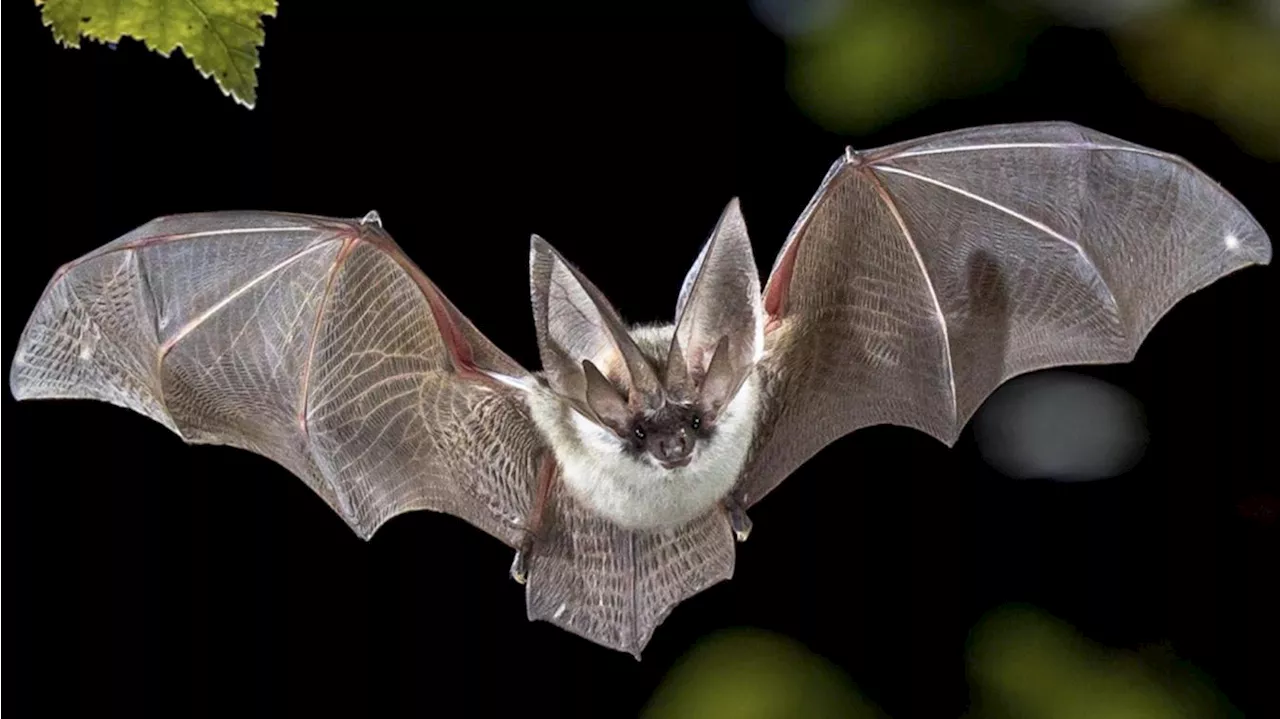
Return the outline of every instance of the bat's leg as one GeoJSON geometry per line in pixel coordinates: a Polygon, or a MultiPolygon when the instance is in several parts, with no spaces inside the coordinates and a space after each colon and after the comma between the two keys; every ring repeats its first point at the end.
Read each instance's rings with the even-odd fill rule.
{"type": "Polygon", "coordinates": [[[731,495],[724,500],[724,506],[729,517],[732,529],[738,542],[745,542],[750,534],[753,525],[741,504],[731,495]]]}
{"type": "Polygon", "coordinates": [[[528,577],[531,556],[533,552],[537,534],[541,529],[552,482],[556,474],[557,466],[552,454],[548,451],[544,456],[539,467],[538,484],[533,505],[528,522],[529,532],[517,550],[510,569],[510,576],[518,583],[525,584],[528,577]]]}

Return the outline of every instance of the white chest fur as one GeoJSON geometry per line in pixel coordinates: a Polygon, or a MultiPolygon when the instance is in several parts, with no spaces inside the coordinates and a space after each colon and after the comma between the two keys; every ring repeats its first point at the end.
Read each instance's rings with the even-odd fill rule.
{"type": "Polygon", "coordinates": [[[619,437],[590,421],[546,389],[538,387],[527,394],[533,419],[555,454],[562,480],[572,495],[590,509],[621,526],[632,529],[658,528],[684,523],[704,513],[731,491],[746,461],[754,433],[759,404],[759,381],[753,372],[718,419],[714,435],[696,445],[691,463],[681,468],[665,469],[645,455],[637,457],[624,453],[619,437]]]}

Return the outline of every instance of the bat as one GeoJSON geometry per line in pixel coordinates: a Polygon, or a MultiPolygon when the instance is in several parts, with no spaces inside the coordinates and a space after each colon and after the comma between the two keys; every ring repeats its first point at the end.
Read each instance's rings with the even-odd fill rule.
{"type": "Polygon", "coordinates": [[[458,516],[513,548],[512,577],[525,585],[527,615],[637,658],[664,617],[687,598],[733,575],[736,547],[752,530],[747,511],[826,444],[859,428],[885,423],[916,428],[951,446],[984,399],[1010,377],[1053,366],[1128,362],[1157,321],[1181,299],[1237,270],[1271,261],[1270,239],[1242,204],[1186,160],[1069,123],[1030,123],[963,129],[862,152],[847,149],[833,165],[789,234],[763,286],[737,199],[728,204],[680,288],[672,324],[629,326],[597,287],[544,240],[533,235],[530,256],[531,298],[542,370],[529,372],[487,339],[396,244],[375,212],[357,220],[274,212],[210,212],[161,217],[56,270],[25,327],[10,372],[15,398],[89,398],[132,409],[168,427],[185,442],[229,445],[265,455],[303,480],[364,539],[399,513],[426,509],[458,516]]]}

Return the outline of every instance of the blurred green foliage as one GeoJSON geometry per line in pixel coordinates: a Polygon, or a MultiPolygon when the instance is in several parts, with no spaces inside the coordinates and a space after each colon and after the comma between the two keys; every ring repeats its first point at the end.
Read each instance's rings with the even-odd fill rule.
{"type": "Polygon", "coordinates": [[[1213,119],[1244,147],[1260,157],[1280,160],[1280,14],[1263,15],[1261,2],[1256,13],[1228,6],[1199,4],[1173,8],[1138,23],[1126,24],[1115,33],[1118,48],[1129,70],[1152,97],[1165,104],[1189,110],[1213,119]]]}
{"type": "Polygon", "coordinates": [[[1212,118],[1250,152],[1267,159],[1280,159],[1280,11],[1275,0],[971,0],[752,0],[758,16],[787,40],[790,90],[798,105],[818,123],[833,131],[857,134],[872,131],[938,100],[978,94],[1017,75],[1027,46],[1048,28],[1065,25],[1095,27],[1108,34],[1130,74],[1154,100],[1212,118]]]}
{"type": "Polygon", "coordinates": [[[832,0],[840,5],[830,20],[789,38],[789,85],[794,98],[811,117],[829,129],[857,134],[867,132],[939,99],[981,92],[1016,74],[1027,37],[1017,31],[1016,18],[980,5],[934,0],[897,0],[889,2],[847,2],[832,0]]]}
{"type": "Polygon", "coordinates": [[[34,0],[41,8],[44,25],[51,27],[55,40],[69,48],[79,48],[81,38],[112,44],[127,36],[142,41],[148,49],[166,57],[180,47],[204,77],[212,77],[224,93],[251,109],[256,101],[256,70],[260,64],[258,50],[265,40],[262,17],[276,15],[277,0],[34,0]]]}
{"type": "Polygon", "coordinates": [[[846,676],[836,667],[792,640],[760,631],[740,630],[712,636],[698,645],[669,673],[643,714],[645,719],[859,719],[885,716],[860,695],[846,676]]]}
{"type": "MultiPolygon", "coordinates": [[[[967,657],[972,703],[966,719],[1209,719],[1239,715],[1208,681],[1162,647],[1140,654],[1106,648],[1088,639],[1068,625],[1032,607],[1007,606],[984,616],[971,634],[967,657]]],[[[713,635],[695,647],[669,673],[643,714],[645,719],[721,718],[752,719],[796,718],[805,719],[885,717],[838,668],[796,642],[761,631],[739,630],[713,635]]]]}
{"type": "Polygon", "coordinates": [[[1000,609],[984,618],[973,631],[969,651],[969,676],[975,703],[970,717],[988,719],[1205,719],[1231,716],[1232,710],[1223,697],[1191,669],[1166,652],[1155,652],[1147,657],[1103,647],[1082,636],[1070,626],[1033,608],[1014,606],[1000,609]]]}
{"type": "MultiPolygon", "coordinates": [[[[1156,101],[1210,117],[1256,156],[1280,160],[1280,0],[824,0],[750,0],[758,15],[788,40],[789,87],[796,102],[817,122],[832,131],[865,134],[937,101],[982,93],[1017,75],[1027,46],[1040,34],[1054,25],[1086,25],[1105,29],[1133,77],[1156,101]]],[[[251,109],[255,103],[260,50],[265,38],[262,17],[276,15],[277,0],[35,0],[58,42],[74,49],[83,38],[114,44],[124,37],[134,37],[165,58],[180,47],[204,77],[212,77],[224,92],[251,109]]]]}

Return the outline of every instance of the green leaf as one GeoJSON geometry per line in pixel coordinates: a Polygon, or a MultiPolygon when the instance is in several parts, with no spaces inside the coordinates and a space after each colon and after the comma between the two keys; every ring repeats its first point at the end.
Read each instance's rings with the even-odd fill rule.
{"type": "Polygon", "coordinates": [[[256,69],[260,64],[258,50],[265,40],[262,17],[276,15],[277,0],[34,0],[42,9],[43,23],[51,28],[56,41],[70,48],[79,48],[81,37],[104,43],[115,43],[126,36],[142,41],[149,49],[167,58],[176,48],[181,48],[205,78],[213,77],[223,92],[249,108],[255,105],[257,84],[256,69]]]}

